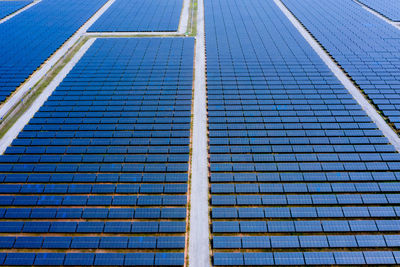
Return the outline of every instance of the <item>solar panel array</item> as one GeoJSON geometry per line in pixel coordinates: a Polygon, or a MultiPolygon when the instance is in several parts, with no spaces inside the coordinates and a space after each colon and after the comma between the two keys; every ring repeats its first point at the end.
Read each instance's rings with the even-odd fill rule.
{"type": "Polygon", "coordinates": [[[42,1],[28,9],[12,19],[0,24],[0,66],[0,102],[2,102],[22,83],[71,36],[99,9],[108,1],[104,0],[89,0],[85,1],[75,0],[42,0],[42,1]]]}
{"type": "Polygon", "coordinates": [[[359,3],[360,2],[377,12],[384,16],[393,21],[400,21],[400,2],[396,0],[359,0],[359,3]]]}
{"type": "Polygon", "coordinates": [[[358,4],[352,1],[343,0],[335,1],[326,1],[308,0],[304,1],[288,0],[282,1],[304,25],[356,83],[396,129],[400,130],[400,79],[398,74],[400,70],[400,31],[388,23],[367,11],[358,4]]]}
{"type": "MultiPolygon", "coordinates": [[[[371,120],[275,4],[271,1],[255,0],[205,0],[208,114],[209,133],[212,252],[214,265],[275,265],[312,264],[319,265],[342,264],[400,264],[400,253],[396,249],[400,243],[399,197],[400,181],[400,156],[371,120]]],[[[313,6],[299,2],[305,8],[316,11],[313,6]]]]}
{"type": "Polygon", "coordinates": [[[90,27],[88,31],[93,32],[138,32],[177,31],[178,29],[183,2],[182,0],[154,0],[150,1],[132,0],[116,0],[106,12],[90,27]]]}
{"type": "Polygon", "coordinates": [[[1,19],[15,12],[29,4],[33,2],[33,0],[28,0],[24,1],[0,1],[0,19],[1,19]]]}
{"type": "Polygon", "coordinates": [[[98,39],[53,93],[0,158],[0,218],[0,265],[183,265],[186,233],[187,196],[194,40],[190,38],[153,38],[123,39],[98,39]]]}

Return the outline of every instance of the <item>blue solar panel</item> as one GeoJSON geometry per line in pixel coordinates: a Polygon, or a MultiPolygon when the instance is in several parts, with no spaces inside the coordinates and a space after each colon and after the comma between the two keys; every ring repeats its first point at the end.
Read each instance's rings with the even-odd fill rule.
{"type": "Polygon", "coordinates": [[[180,266],[184,264],[184,254],[182,253],[156,253],[155,258],[155,265],[168,265],[173,266],[178,265],[180,266]]]}
{"type": "Polygon", "coordinates": [[[29,249],[37,248],[41,248],[43,240],[43,237],[26,236],[22,236],[17,238],[14,245],[15,248],[31,248],[29,249]]]}
{"type": "Polygon", "coordinates": [[[145,265],[153,265],[154,261],[154,257],[155,257],[154,253],[127,253],[126,255],[125,253],[125,258],[124,265],[138,266],[145,265]]]}
{"type": "Polygon", "coordinates": [[[275,252],[274,254],[275,264],[278,265],[300,265],[304,264],[304,260],[303,255],[302,253],[294,252],[275,252]]]}
{"type": "Polygon", "coordinates": [[[32,0],[29,0],[25,1],[1,1],[0,4],[0,19],[1,19],[15,12],[33,2],[32,0]]]}
{"type": "Polygon", "coordinates": [[[274,248],[299,248],[300,246],[297,236],[271,236],[271,247],[274,248]]]}
{"type": "Polygon", "coordinates": [[[213,247],[217,249],[218,248],[237,248],[235,249],[241,248],[241,238],[239,237],[221,236],[214,236],[213,241],[213,247]]]}
{"type": "Polygon", "coordinates": [[[305,263],[308,265],[328,265],[335,264],[335,260],[332,252],[306,252],[304,253],[305,263]]]}
{"type": "Polygon", "coordinates": [[[322,247],[320,248],[328,247],[328,244],[326,236],[299,236],[300,247],[301,246],[302,248],[317,247],[322,247]]]}
{"type": "Polygon", "coordinates": [[[51,237],[45,237],[42,246],[42,248],[53,248],[58,249],[56,248],[63,249],[68,249],[70,246],[72,239],[71,237],[64,237],[62,236],[58,237],[53,237],[49,236],[51,237]]]}
{"type": "Polygon", "coordinates": [[[98,247],[100,239],[99,237],[92,236],[94,237],[76,237],[72,240],[71,247],[72,248],[98,248],[98,247]]]}
{"type": "Polygon", "coordinates": [[[244,253],[244,264],[247,265],[273,265],[274,263],[273,254],[271,253],[244,253]]]}
{"type": "Polygon", "coordinates": [[[65,253],[38,253],[36,256],[35,260],[34,265],[51,265],[56,266],[63,265],[65,256],[65,253]]]}
{"type": "Polygon", "coordinates": [[[2,52],[0,64],[0,101],[2,102],[23,82],[53,53],[99,9],[107,1],[85,1],[83,5],[80,1],[62,1],[64,0],[52,1],[46,0],[38,3],[10,20],[5,22],[0,25],[0,34],[4,37],[0,41],[0,50],[8,52],[2,52]]]}
{"type": "Polygon", "coordinates": [[[0,157],[2,166],[11,166],[2,178],[6,183],[0,185],[0,216],[0,231],[9,237],[0,239],[0,247],[11,249],[30,249],[52,251],[73,249],[72,253],[40,253],[6,257],[6,263],[13,265],[108,265],[117,266],[127,264],[183,265],[185,244],[188,167],[193,65],[193,50],[194,40],[190,38],[159,38],[127,39],[98,39],[53,93],[16,139],[6,155],[0,157]],[[90,250],[101,249],[102,254],[74,253],[80,250],[90,250]],[[123,254],[128,250],[132,252],[150,250],[154,253],[137,253],[123,254]],[[49,232],[57,236],[46,236],[49,232]],[[122,253],[109,253],[117,250],[122,253]]]}
{"type": "Polygon", "coordinates": [[[8,248],[12,248],[14,244],[15,241],[15,237],[7,236],[4,236],[0,237],[0,248],[4,249],[8,248]]]}
{"type": "Polygon", "coordinates": [[[92,253],[67,253],[65,258],[64,265],[70,266],[79,265],[93,265],[94,259],[94,254],[92,253]]]}
{"type": "Polygon", "coordinates": [[[214,256],[213,261],[214,265],[218,266],[219,265],[243,265],[243,254],[241,253],[223,253],[219,252],[221,253],[215,253],[214,256]]]}
{"type": "Polygon", "coordinates": [[[148,2],[121,0],[117,0],[111,6],[88,30],[92,32],[131,32],[172,31],[178,31],[179,20],[183,3],[183,1],[179,0],[170,1],[160,0],[148,2]]]}
{"type": "Polygon", "coordinates": [[[330,247],[334,247],[338,248],[343,247],[356,247],[358,246],[356,240],[354,236],[338,235],[327,236],[328,240],[328,242],[330,247]]]}
{"type": "Polygon", "coordinates": [[[96,253],[95,258],[94,265],[98,265],[102,266],[107,265],[115,266],[119,266],[123,265],[124,261],[124,254],[114,253],[96,253]]]}
{"type": "Polygon", "coordinates": [[[269,237],[265,236],[245,236],[243,237],[242,238],[242,244],[243,248],[254,248],[252,249],[261,248],[270,248],[270,241],[269,237]]]}
{"type": "Polygon", "coordinates": [[[108,249],[122,249],[127,248],[128,241],[128,237],[124,237],[123,236],[119,237],[102,237],[100,241],[99,248],[108,249]]]}
{"type": "Polygon", "coordinates": [[[334,257],[337,264],[341,264],[341,265],[345,264],[349,265],[350,264],[365,264],[365,261],[362,252],[334,252],[334,257]]]}
{"type": "MultiPolygon", "coordinates": [[[[400,9],[399,3],[398,1],[390,0],[380,0],[376,1],[366,0],[360,0],[360,2],[384,16],[388,18],[393,21],[400,21],[400,15],[395,11],[400,9]]],[[[395,112],[393,115],[396,114],[395,112]]]]}
{"type": "MultiPolygon", "coordinates": [[[[400,190],[398,182],[398,154],[388,141],[340,82],[294,27],[275,3],[267,1],[205,0],[205,19],[207,66],[207,95],[212,221],[214,264],[223,265],[259,264],[310,265],[350,264],[364,261],[364,254],[335,254],[340,248],[359,249],[387,247],[388,238],[394,247],[397,241],[395,237],[383,238],[381,231],[397,231],[396,223],[400,210],[392,206],[398,204],[396,192],[400,190]],[[280,249],[273,254],[273,263],[270,256],[257,259],[258,250],[246,256],[253,249],[269,251],[280,249]],[[231,259],[227,249],[235,250],[235,260],[231,259]],[[319,247],[325,252],[309,252],[319,247]],[[271,236],[257,236],[261,233],[271,233],[271,236]]],[[[331,1],[325,6],[312,0],[307,8],[298,0],[286,0],[305,21],[307,16],[311,17],[306,26],[332,48],[342,66],[346,71],[351,62],[356,62],[359,76],[367,77],[380,67],[373,62],[383,62],[382,54],[376,52],[381,48],[393,59],[396,41],[384,42],[376,36],[377,44],[365,41],[354,43],[362,35],[378,35],[374,26],[385,28],[384,36],[395,37],[394,29],[388,30],[380,23],[355,8],[364,20],[359,26],[373,25],[370,33],[354,31],[354,25],[362,21],[347,10],[340,10],[340,5],[331,1]],[[343,51],[368,50],[356,58],[351,55],[338,55],[343,51]],[[325,21],[315,6],[320,8],[335,20],[325,21]],[[335,7],[336,12],[329,11],[327,6],[335,7]],[[330,25],[331,21],[338,21],[337,25],[330,25]]],[[[390,66],[381,66],[393,73],[396,60],[392,60],[390,66]]],[[[358,4],[346,2],[342,6],[355,6],[358,4]]],[[[396,79],[391,79],[395,88],[396,79]]],[[[382,257],[383,262],[391,257],[382,257]]]]}
{"type": "Polygon", "coordinates": [[[4,262],[4,265],[33,265],[35,258],[35,253],[7,253],[7,256],[4,262]]]}
{"type": "MultiPolygon", "coordinates": [[[[350,1],[342,1],[330,2],[323,6],[315,0],[307,1],[307,5],[311,5],[321,11],[317,14],[303,8],[304,3],[299,1],[286,0],[283,1],[294,14],[316,38],[351,77],[375,105],[392,124],[397,129],[399,125],[398,96],[397,92],[399,87],[397,79],[390,78],[398,70],[396,66],[397,59],[398,33],[393,27],[380,18],[368,12],[358,3],[350,1]],[[335,32],[340,32],[345,38],[334,38],[335,32]],[[385,53],[385,57],[380,57],[381,53],[385,53]]],[[[363,0],[361,2],[378,12],[394,20],[399,20],[396,10],[397,1],[387,0],[373,1],[363,0]]],[[[394,168],[398,163],[387,163],[386,168],[394,168]]]]}
{"type": "Polygon", "coordinates": [[[388,247],[396,247],[400,245],[400,236],[398,235],[384,235],[384,238],[388,247]]]}
{"type": "MultiPolygon", "coordinates": [[[[278,265],[397,264],[400,256],[392,251],[399,246],[400,186],[400,157],[393,146],[281,11],[273,1],[205,0],[205,20],[207,63],[207,103],[212,237],[212,261],[214,265],[278,265]]],[[[194,38],[119,38],[97,40],[56,89],[0,158],[0,233],[0,248],[7,250],[7,254],[0,254],[0,265],[184,265],[191,122],[194,38]]],[[[394,126],[398,128],[396,64],[397,34],[354,2],[327,2],[326,6],[314,0],[308,0],[309,9],[297,0],[283,0],[394,126]]],[[[90,31],[177,31],[182,0],[148,2],[116,0],[90,31]]],[[[51,35],[50,46],[45,49],[34,45],[40,30],[27,23],[22,29],[34,32],[31,43],[41,51],[25,49],[10,50],[0,71],[0,87],[5,88],[3,98],[15,89],[54,50],[52,46],[103,3],[85,5],[66,23],[56,20],[67,28],[51,35]]],[[[18,16],[31,16],[30,22],[40,20],[43,4],[48,4],[46,11],[65,5],[64,0],[57,0],[57,6],[45,0],[18,16]]],[[[16,18],[0,26],[21,28],[16,18]]],[[[76,7],[70,2],[62,13],[70,12],[76,7]]],[[[38,23],[53,21],[52,13],[38,23]]],[[[23,34],[10,43],[25,44],[20,39],[23,34]]]]}

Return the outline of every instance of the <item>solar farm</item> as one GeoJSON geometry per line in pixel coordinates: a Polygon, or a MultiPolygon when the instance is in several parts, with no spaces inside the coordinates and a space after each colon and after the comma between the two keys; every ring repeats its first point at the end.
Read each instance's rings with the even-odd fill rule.
{"type": "Polygon", "coordinates": [[[0,0],[0,265],[5,266],[303,266],[400,266],[400,2],[396,0],[13,0],[0,0]]]}

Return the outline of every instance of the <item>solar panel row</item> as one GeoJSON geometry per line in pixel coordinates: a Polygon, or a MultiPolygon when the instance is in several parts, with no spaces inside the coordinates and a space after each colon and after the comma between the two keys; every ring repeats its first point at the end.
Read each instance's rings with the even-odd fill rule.
{"type": "Polygon", "coordinates": [[[369,232],[372,234],[376,234],[376,232],[396,232],[400,230],[399,220],[371,220],[373,219],[363,220],[360,219],[356,220],[318,220],[322,218],[317,217],[312,220],[298,220],[298,218],[290,220],[270,220],[272,219],[262,220],[254,216],[251,221],[227,221],[213,220],[212,227],[212,231],[216,233],[282,233],[305,234],[315,232],[323,233],[340,232],[350,234],[354,234],[354,232],[369,232]]]}
{"type": "MultiPolygon", "coordinates": [[[[32,218],[37,220],[33,220],[21,221],[22,218],[14,218],[21,220],[8,221],[4,220],[0,221],[0,233],[64,233],[64,234],[71,233],[116,233],[121,234],[138,233],[136,234],[145,233],[186,233],[186,225],[184,221],[155,221],[159,218],[155,218],[151,221],[143,221],[145,220],[131,222],[131,220],[127,221],[106,221],[106,218],[96,218],[105,220],[101,221],[70,221],[77,218],[65,216],[63,217],[59,217],[57,221],[45,221],[32,218]]],[[[118,218],[109,218],[113,220],[118,218]]]]}
{"type": "MultiPolygon", "coordinates": [[[[392,249],[398,245],[385,240],[397,240],[399,229],[396,194],[389,194],[399,191],[396,170],[400,157],[367,115],[275,4],[271,1],[205,0],[205,19],[207,62],[207,83],[210,167],[210,178],[213,261],[215,265],[294,265],[314,264],[318,265],[341,264],[396,264],[392,249]],[[388,251],[381,252],[367,251],[367,247],[385,247],[388,251]],[[309,248],[323,248],[326,252],[311,253],[309,248]],[[354,245],[343,243],[350,239],[354,240],[354,245]],[[344,248],[355,252],[338,252],[344,248]],[[272,234],[266,238],[265,233],[272,234]]],[[[316,10],[313,6],[298,3],[309,10],[316,10]]]]}
{"type": "Polygon", "coordinates": [[[186,228],[189,148],[194,40],[190,38],[97,39],[87,52],[29,122],[0,159],[1,163],[0,207],[0,244],[9,252],[0,261],[6,265],[143,265],[183,265],[186,228]],[[150,248],[153,253],[126,253],[150,248]],[[40,253],[50,248],[66,253],[40,253]],[[122,88],[118,83],[122,78],[125,82],[122,88]],[[30,249],[30,253],[22,253],[22,249],[30,249]],[[86,253],[70,253],[70,249],[86,253]],[[99,97],[93,96],[94,90],[99,97]]]}
{"type": "Polygon", "coordinates": [[[91,0],[82,2],[77,0],[43,0],[10,20],[0,24],[0,60],[0,102],[2,102],[22,83],[71,36],[99,9],[106,3],[106,0],[91,0]]]}
{"type": "Polygon", "coordinates": [[[130,194],[128,195],[113,195],[115,196],[107,195],[104,196],[100,195],[60,195],[38,196],[26,196],[22,195],[12,196],[9,195],[5,196],[0,196],[0,206],[64,206],[85,205],[101,206],[102,205],[107,206],[111,205],[116,206],[132,206],[136,205],[141,206],[164,205],[168,206],[181,205],[186,205],[187,199],[185,195],[138,195],[138,196],[130,194]]]}
{"type": "Polygon", "coordinates": [[[400,216],[400,207],[387,207],[383,206],[373,207],[366,207],[364,206],[360,207],[348,206],[346,207],[292,207],[288,208],[284,207],[276,208],[257,208],[253,207],[249,208],[213,208],[212,213],[212,218],[218,219],[219,218],[318,218],[334,218],[355,217],[359,218],[372,217],[396,217],[400,216]]]}
{"type": "MultiPolygon", "coordinates": [[[[400,237],[397,235],[331,235],[323,236],[325,235],[303,236],[284,236],[245,236],[241,237],[233,236],[215,236],[213,240],[213,247],[219,249],[254,249],[277,248],[337,248],[376,247],[398,247],[400,244],[400,237]]],[[[11,244],[14,240],[7,240],[7,244],[11,244]]]]}
{"type": "Polygon", "coordinates": [[[392,0],[373,0],[375,1],[369,0],[359,0],[359,1],[377,12],[393,21],[400,21],[400,15],[398,11],[399,9],[400,11],[400,4],[398,1],[392,0]]]}
{"type": "MultiPolygon", "coordinates": [[[[346,194],[346,191],[342,194],[292,194],[282,195],[283,191],[275,192],[278,194],[271,194],[274,192],[269,191],[270,194],[248,194],[232,194],[228,195],[224,194],[214,194],[211,198],[212,205],[218,205],[222,206],[227,205],[236,205],[240,206],[253,205],[262,205],[266,206],[277,205],[310,205],[317,206],[328,205],[332,207],[335,205],[380,205],[389,204],[396,205],[400,203],[400,194],[376,194],[372,190],[370,194],[346,194]]],[[[351,211],[347,207],[343,207],[343,213],[345,214],[351,211]]],[[[324,208],[322,207],[317,207],[317,212],[323,212],[324,208]]],[[[361,208],[368,214],[366,206],[361,208]]],[[[6,199],[4,203],[11,203],[11,200],[6,199]]],[[[342,187],[347,187],[344,183],[342,187]]],[[[395,211],[398,207],[394,207],[395,211]]],[[[39,200],[37,205],[40,205],[39,200]]]]}
{"type": "Polygon", "coordinates": [[[70,266],[86,266],[90,265],[101,266],[120,266],[124,265],[128,266],[137,265],[183,265],[183,253],[35,253],[0,253],[0,264],[7,265],[44,265],[59,266],[63,265],[70,266]]]}
{"type": "Polygon", "coordinates": [[[152,32],[177,31],[178,28],[183,1],[181,0],[160,0],[150,1],[128,0],[116,0],[106,12],[89,28],[88,32],[152,32]]]}
{"type": "MultiPolygon", "coordinates": [[[[61,173],[76,172],[122,172],[126,173],[133,172],[187,172],[187,166],[180,164],[123,164],[111,163],[109,164],[42,164],[38,165],[30,164],[19,164],[11,165],[5,164],[0,166],[0,171],[5,172],[25,173],[28,172],[44,173],[55,172],[61,173]]],[[[23,150],[18,153],[24,153],[23,150]]],[[[41,151],[44,153],[46,151],[41,151]]]]}
{"type": "MultiPolygon", "coordinates": [[[[322,181],[330,181],[334,182],[345,181],[395,181],[399,179],[400,173],[396,172],[321,172],[298,172],[286,173],[266,172],[261,173],[211,173],[211,181],[215,182],[246,181],[273,182],[286,181],[286,182],[295,181],[317,182],[322,181]]],[[[331,159],[333,156],[337,161],[338,157],[334,154],[324,154],[325,159],[331,159]]],[[[348,156],[353,157],[353,154],[342,154],[348,156]]],[[[392,156],[388,152],[385,156],[392,156]]],[[[288,156],[289,159],[291,155],[284,155],[284,157],[288,156]]],[[[320,183],[316,185],[322,186],[320,183]]]]}
{"type": "Polygon", "coordinates": [[[185,247],[185,238],[182,236],[164,236],[156,237],[152,236],[148,237],[144,236],[127,237],[119,236],[109,236],[105,237],[93,236],[76,236],[72,237],[64,236],[52,236],[48,237],[38,236],[28,236],[20,237],[2,236],[0,239],[0,248],[5,249],[17,248],[22,249],[37,249],[41,248],[46,249],[95,249],[99,248],[110,249],[140,248],[147,249],[163,248],[167,249],[180,249],[185,247]]]}
{"type": "Polygon", "coordinates": [[[263,253],[215,253],[214,258],[214,264],[217,265],[293,265],[332,265],[336,264],[343,265],[372,264],[400,264],[400,253],[397,251],[365,251],[363,252],[285,252],[263,253]]]}
{"type": "MultiPolygon", "coordinates": [[[[399,61],[400,33],[395,27],[367,11],[361,6],[355,2],[346,0],[321,2],[312,0],[303,1],[289,0],[282,1],[313,35],[375,105],[396,129],[400,128],[399,92],[400,82],[398,76],[399,70],[399,61]],[[304,8],[313,5],[312,9],[304,8]]],[[[383,9],[388,10],[392,4],[392,11],[398,15],[399,1],[391,1],[361,1],[367,3],[371,3],[389,16],[383,9]]]]}
{"type": "MultiPolygon", "coordinates": [[[[186,218],[186,210],[183,208],[135,208],[137,209],[129,208],[71,208],[67,209],[61,208],[60,209],[54,208],[7,208],[5,209],[0,209],[0,218],[11,219],[27,219],[31,218],[42,219],[70,218],[81,219],[104,219],[108,218],[113,219],[122,218],[126,219],[163,218],[167,219],[178,218],[186,218]]],[[[99,199],[97,205],[103,206],[108,204],[107,200],[99,199]]],[[[152,204],[157,206],[157,203],[152,204]]],[[[84,205],[84,204],[78,203],[84,205]]]]}
{"type": "Polygon", "coordinates": [[[343,183],[332,183],[328,182],[320,183],[253,183],[245,183],[227,184],[223,183],[213,184],[211,187],[211,193],[284,193],[299,193],[338,192],[398,192],[400,183],[396,182],[367,182],[353,183],[349,182],[343,183]]]}
{"type": "Polygon", "coordinates": [[[22,8],[33,2],[33,0],[23,0],[21,1],[0,1],[0,19],[2,19],[7,16],[8,16],[22,8]]]}
{"type": "MultiPolygon", "coordinates": [[[[10,173],[6,174],[0,174],[0,181],[5,182],[10,184],[0,186],[0,192],[8,192],[9,189],[12,192],[27,192],[33,187],[29,185],[16,185],[10,183],[33,182],[44,182],[61,183],[68,182],[91,183],[95,181],[104,183],[111,182],[132,183],[151,182],[186,182],[188,176],[184,173],[121,173],[109,173],[105,174],[101,173],[85,173],[81,174],[65,173],[60,174],[56,173],[39,173],[41,174],[33,173],[28,174],[24,173],[10,173]]],[[[132,191],[136,192],[151,193],[153,189],[162,192],[164,188],[159,185],[145,185],[141,186],[136,184],[124,185],[120,184],[116,188],[110,185],[94,185],[95,188],[109,187],[108,191],[111,192],[123,193],[129,190],[128,192],[132,193],[132,191]]],[[[44,192],[50,193],[53,189],[55,190],[68,191],[68,186],[64,185],[55,186],[55,185],[50,184],[44,187],[44,192]]],[[[87,191],[91,191],[91,188],[83,186],[87,191]]],[[[1,158],[7,158],[7,155],[3,155],[1,158]]],[[[38,186],[35,188],[43,188],[43,184],[42,186],[38,186]]],[[[173,185],[166,185],[167,188],[173,185]]]]}

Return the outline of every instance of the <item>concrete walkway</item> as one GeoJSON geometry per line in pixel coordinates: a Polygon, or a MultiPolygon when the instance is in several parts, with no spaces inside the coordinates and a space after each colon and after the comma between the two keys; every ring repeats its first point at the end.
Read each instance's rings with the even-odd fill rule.
{"type": "Polygon", "coordinates": [[[195,72],[193,128],[191,178],[191,192],[190,201],[191,205],[190,214],[189,258],[189,266],[194,267],[203,267],[210,266],[209,242],[208,193],[208,162],[207,139],[207,124],[205,70],[205,46],[204,23],[204,5],[203,0],[198,0],[197,25],[197,31],[195,53],[195,72]]]}
{"type": "Polygon", "coordinates": [[[181,13],[179,25],[177,33],[180,34],[185,34],[185,33],[188,29],[187,30],[189,16],[190,4],[190,0],[184,0],[183,3],[182,11],[181,13]]]}

